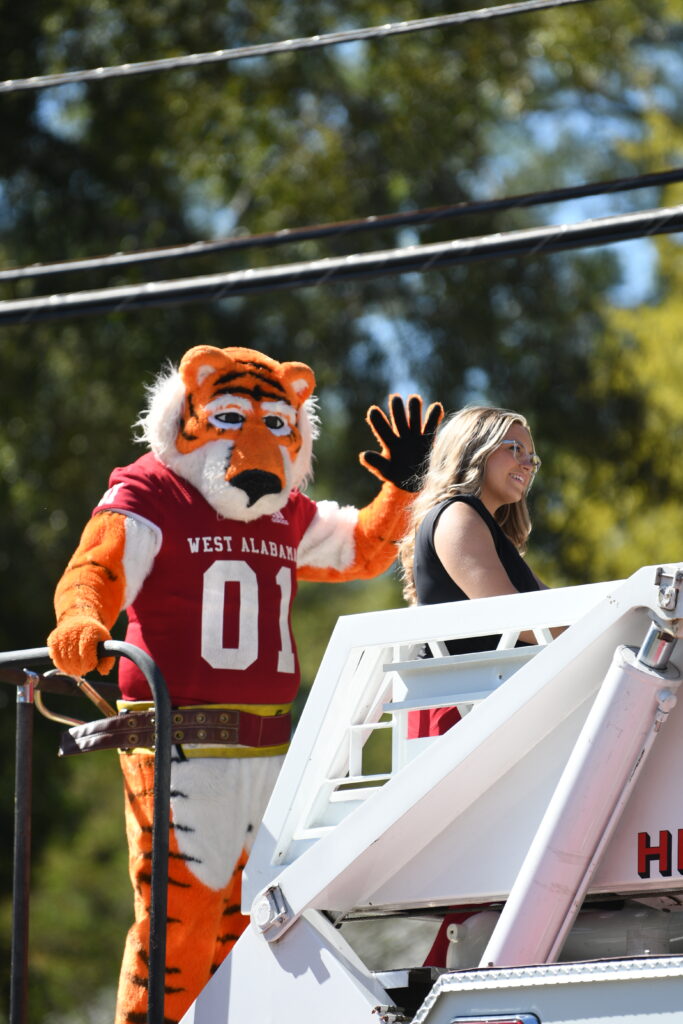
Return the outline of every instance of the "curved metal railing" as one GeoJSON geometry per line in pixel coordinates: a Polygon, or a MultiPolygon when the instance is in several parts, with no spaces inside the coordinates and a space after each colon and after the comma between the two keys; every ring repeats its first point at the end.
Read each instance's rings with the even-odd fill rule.
{"type": "MultiPolygon", "coordinates": [[[[31,810],[34,698],[36,691],[59,693],[80,692],[77,682],[68,675],[39,675],[35,669],[53,667],[47,647],[0,653],[0,681],[17,687],[16,749],[11,980],[10,987],[10,1024],[26,1024],[28,1002],[28,933],[31,839],[31,810]]],[[[155,769],[151,888],[148,1024],[163,1024],[165,967],[170,797],[171,733],[171,703],[163,676],[152,658],[134,645],[120,641],[107,641],[100,645],[100,653],[129,658],[143,673],[150,687],[155,707],[155,769]]]]}

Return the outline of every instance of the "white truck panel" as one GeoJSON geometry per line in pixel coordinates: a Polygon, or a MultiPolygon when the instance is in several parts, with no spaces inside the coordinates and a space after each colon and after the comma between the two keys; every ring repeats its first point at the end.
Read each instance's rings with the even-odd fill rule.
{"type": "Polygon", "coordinates": [[[372,1010],[379,1005],[389,1005],[389,996],[358,958],[339,933],[318,913],[300,917],[290,932],[287,943],[269,944],[253,927],[249,927],[222,966],[205,987],[200,996],[182,1019],[181,1024],[283,1024],[287,1021],[308,1024],[318,1021],[325,1024],[378,1024],[372,1010]]]}
{"type": "MultiPolygon", "coordinates": [[[[639,698],[637,665],[633,672],[632,709],[618,705],[596,732],[596,754],[583,728],[604,695],[616,650],[644,665],[645,636],[665,637],[670,681],[679,677],[683,654],[674,644],[682,629],[681,566],[642,568],[627,581],[347,617],[337,623],[244,873],[243,907],[252,913],[252,924],[184,1019],[183,1024],[299,1024],[303,1021],[451,1024],[456,1018],[534,1012],[542,1024],[669,1024],[683,1021],[683,960],[677,955],[556,964],[531,961],[539,966],[444,972],[407,1014],[389,1005],[395,996],[385,970],[373,975],[327,919],[407,912],[508,900],[527,870],[547,888],[567,886],[566,928],[585,891],[595,896],[631,895],[646,902],[660,922],[663,907],[683,909],[683,804],[679,782],[683,768],[683,713],[672,696],[661,704],[656,675],[651,681],[650,703],[639,698]],[[563,788],[569,793],[572,825],[563,839],[576,865],[566,873],[561,848],[540,856],[538,871],[527,853],[563,788]],[[465,717],[444,736],[416,741],[407,739],[406,720],[411,708],[459,704],[465,717]],[[615,758],[621,778],[596,829],[592,787],[602,783],[590,770],[594,757],[604,781],[611,771],[610,746],[618,755],[633,723],[639,738],[632,744],[638,770],[615,758]],[[499,651],[416,661],[417,645],[429,641],[438,655],[443,639],[502,633],[499,651]],[[391,737],[386,768],[373,777],[363,773],[363,745],[378,727],[391,737]],[[522,652],[513,648],[519,630],[535,629],[540,645],[522,652]],[[583,741],[582,771],[567,782],[568,766],[576,762],[583,741]],[[655,740],[649,759],[636,751],[645,735],[655,740]],[[663,722],[655,733],[642,723],[652,710],[663,722]],[[548,643],[548,626],[570,625],[558,639],[548,643]],[[582,844],[584,830],[592,830],[598,843],[582,844]]],[[[523,907],[507,915],[506,943],[531,924],[531,957],[543,926],[542,899],[528,922],[523,907]]],[[[419,965],[406,965],[406,978],[417,976],[419,965]]],[[[506,933],[494,922],[494,939],[506,933]]]]}
{"type": "Polygon", "coordinates": [[[455,973],[441,976],[413,1020],[413,1024],[449,1024],[462,1018],[481,1020],[519,1013],[534,1013],[540,1024],[679,1024],[683,1019],[683,957],[667,957],[632,960],[620,960],[455,973]]]}

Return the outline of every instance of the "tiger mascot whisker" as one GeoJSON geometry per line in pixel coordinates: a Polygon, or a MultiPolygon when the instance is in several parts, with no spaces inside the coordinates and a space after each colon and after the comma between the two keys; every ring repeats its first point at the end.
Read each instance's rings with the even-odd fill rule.
{"type": "MultiPolygon", "coordinates": [[[[131,465],[115,469],[55,590],[56,627],[47,639],[51,656],[59,670],[79,676],[91,671],[109,672],[115,659],[97,654],[124,609],[128,620],[126,639],[149,653],[166,679],[173,708],[173,740],[165,1008],[166,1024],[179,1021],[250,922],[241,912],[241,872],[288,746],[291,726],[290,710],[299,686],[299,665],[290,619],[298,580],[340,581],[376,577],[393,563],[422,465],[444,410],[435,402],[424,415],[420,396],[389,398],[389,415],[373,405],[367,419],[381,450],[362,453],[360,462],[382,482],[378,495],[363,509],[310,499],[302,492],[311,476],[313,443],[318,432],[313,370],[301,362],[279,362],[253,349],[200,346],[188,350],[177,367],[163,370],[150,390],[147,407],[136,423],[138,436],[150,449],[131,465]]],[[[147,1009],[151,841],[154,760],[150,693],[143,675],[131,661],[123,660],[117,672],[121,698],[116,726],[135,721],[134,743],[119,752],[124,781],[126,826],[135,918],[126,940],[117,999],[116,1024],[145,1024],[147,1009]]],[[[97,722],[71,729],[64,739],[62,753],[121,746],[121,732],[96,731],[97,722]]]]}

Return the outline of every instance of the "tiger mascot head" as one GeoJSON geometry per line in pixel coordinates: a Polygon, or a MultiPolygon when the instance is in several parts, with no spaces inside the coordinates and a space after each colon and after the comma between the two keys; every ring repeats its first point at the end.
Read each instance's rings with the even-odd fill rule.
{"type": "Polygon", "coordinates": [[[221,348],[201,345],[187,351],[176,369],[163,372],[149,390],[149,406],[138,422],[138,439],[148,444],[158,459],[180,476],[189,481],[223,517],[247,522],[279,510],[287,503],[292,489],[304,487],[312,468],[312,443],[317,434],[313,371],[303,363],[277,361],[257,351],[241,347],[221,348]]]}

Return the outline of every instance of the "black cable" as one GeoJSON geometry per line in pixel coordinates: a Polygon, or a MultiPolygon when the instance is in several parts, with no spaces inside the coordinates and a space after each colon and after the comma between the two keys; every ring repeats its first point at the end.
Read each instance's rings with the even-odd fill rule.
{"type": "Polygon", "coordinates": [[[140,251],[122,252],[103,257],[88,258],[0,270],[0,281],[9,281],[55,274],[133,265],[141,263],[199,256],[224,251],[267,247],[316,239],[341,236],[372,230],[429,224],[440,220],[479,213],[524,208],[574,199],[658,186],[683,180],[683,167],[661,172],[654,172],[631,177],[516,195],[499,199],[475,201],[357,219],[290,229],[282,229],[276,232],[232,237],[140,251]]]}
{"type": "Polygon", "coordinates": [[[28,323],[101,313],[116,312],[201,301],[215,301],[231,296],[387,275],[417,272],[475,261],[550,253],[564,250],[604,245],[646,236],[683,231],[683,204],[626,215],[590,220],[577,223],[514,231],[492,235],[300,263],[131,286],[53,295],[48,297],[0,302],[0,324],[28,323]]]}
{"type": "Polygon", "coordinates": [[[58,73],[0,82],[0,92],[8,93],[24,90],[34,90],[87,81],[100,81],[106,79],[203,65],[209,63],[225,62],[248,58],[262,57],[347,43],[486,20],[592,1],[588,0],[522,0],[518,2],[471,11],[319,35],[282,41],[180,56],[77,71],[58,73]]]}

